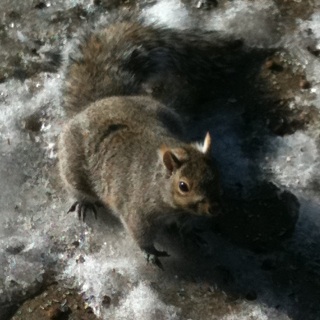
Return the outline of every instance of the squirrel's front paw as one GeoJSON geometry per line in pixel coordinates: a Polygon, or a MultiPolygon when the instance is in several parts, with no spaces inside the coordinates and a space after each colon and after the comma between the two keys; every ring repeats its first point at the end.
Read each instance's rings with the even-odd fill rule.
{"type": "Polygon", "coordinates": [[[85,221],[86,213],[89,209],[90,210],[93,212],[95,219],[97,219],[97,212],[95,204],[89,203],[91,202],[81,201],[75,201],[70,208],[67,213],[76,211],[78,215],[79,220],[85,221]]]}
{"type": "Polygon", "coordinates": [[[148,249],[144,249],[144,256],[148,263],[153,263],[151,264],[155,265],[161,269],[164,270],[163,266],[160,260],[159,261],[159,257],[169,257],[170,255],[165,251],[159,251],[154,248],[149,248],[149,251],[148,249]]]}
{"type": "MultiPolygon", "coordinates": [[[[152,263],[152,264],[157,266],[158,267],[162,270],[164,270],[163,266],[161,262],[158,257],[159,256],[157,256],[153,254],[145,253],[145,259],[146,259],[148,263],[152,263]]],[[[163,252],[163,256],[165,257],[170,256],[165,252],[163,252]]]]}

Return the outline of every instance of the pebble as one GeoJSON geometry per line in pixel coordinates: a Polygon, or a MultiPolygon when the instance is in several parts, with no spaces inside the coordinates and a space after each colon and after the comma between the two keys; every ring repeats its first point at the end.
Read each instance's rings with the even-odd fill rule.
{"type": "Polygon", "coordinates": [[[245,300],[253,301],[257,299],[257,294],[256,292],[252,290],[253,291],[250,291],[247,293],[245,298],[247,299],[245,300]]]}
{"type": "Polygon", "coordinates": [[[302,79],[299,84],[299,87],[302,89],[309,89],[311,87],[311,83],[308,81],[304,79],[302,79]]]}
{"type": "Polygon", "coordinates": [[[103,298],[102,303],[103,306],[107,308],[108,307],[110,306],[111,302],[111,298],[109,296],[105,295],[103,298]]]}
{"type": "Polygon", "coordinates": [[[282,71],[283,69],[283,68],[280,64],[276,62],[272,59],[268,59],[265,63],[265,68],[269,70],[278,71],[282,71]]]}
{"type": "Polygon", "coordinates": [[[62,312],[58,306],[52,306],[47,312],[48,318],[51,319],[57,319],[62,313],[62,312]]]}

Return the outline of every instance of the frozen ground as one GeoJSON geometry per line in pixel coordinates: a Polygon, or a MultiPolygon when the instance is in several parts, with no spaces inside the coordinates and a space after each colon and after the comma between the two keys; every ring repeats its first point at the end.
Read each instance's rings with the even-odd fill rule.
{"type": "MultiPolygon", "coordinates": [[[[31,319],[50,319],[50,305],[34,308],[30,304],[17,309],[25,300],[44,290],[55,280],[63,287],[76,287],[97,317],[104,319],[255,319],[259,320],[276,319],[320,319],[320,157],[319,153],[320,139],[320,5],[315,1],[282,0],[184,1],[173,0],[151,1],[64,1],[0,0],[0,262],[0,318],[31,319]],[[120,10],[118,6],[136,12],[146,22],[156,22],[176,28],[196,27],[242,38],[252,50],[241,74],[237,74],[224,92],[203,103],[201,114],[190,114],[190,136],[197,138],[210,129],[215,142],[213,151],[220,166],[224,190],[225,214],[208,227],[207,221],[197,221],[206,242],[199,250],[193,243],[182,244],[174,229],[161,236],[160,243],[172,256],[163,260],[164,272],[146,264],[141,254],[117,220],[101,212],[97,221],[89,218],[88,225],[80,223],[75,216],[65,214],[70,202],[61,188],[57,174],[55,142],[65,118],[60,102],[63,74],[56,54],[67,49],[74,34],[88,23],[107,17],[110,10],[120,10]]],[[[73,310],[70,300],[60,303],[73,310]]],[[[80,319],[71,313],[63,319],[80,319]]]]}

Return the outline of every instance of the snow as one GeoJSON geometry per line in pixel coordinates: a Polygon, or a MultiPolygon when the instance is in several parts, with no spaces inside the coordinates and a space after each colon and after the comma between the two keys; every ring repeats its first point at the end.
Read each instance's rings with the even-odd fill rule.
{"type": "Polygon", "coordinates": [[[190,24],[190,18],[187,10],[183,4],[179,1],[171,0],[161,1],[157,2],[152,6],[143,10],[141,16],[149,23],[156,23],[165,25],[169,27],[182,29],[187,28],[190,24]]]}
{"type": "Polygon", "coordinates": [[[258,47],[262,46],[265,47],[270,47],[276,44],[278,39],[276,26],[278,25],[273,22],[278,13],[276,7],[272,1],[257,1],[249,2],[241,0],[237,0],[232,2],[228,2],[225,8],[213,12],[206,22],[205,26],[207,30],[216,30],[234,35],[245,40],[248,45],[258,47]]]}
{"type": "Polygon", "coordinates": [[[291,135],[281,138],[278,137],[270,142],[272,150],[273,149],[272,155],[267,160],[266,170],[270,170],[279,184],[289,186],[293,188],[306,188],[318,171],[319,163],[319,156],[317,148],[316,141],[309,136],[302,132],[298,131],[291,135]]]}

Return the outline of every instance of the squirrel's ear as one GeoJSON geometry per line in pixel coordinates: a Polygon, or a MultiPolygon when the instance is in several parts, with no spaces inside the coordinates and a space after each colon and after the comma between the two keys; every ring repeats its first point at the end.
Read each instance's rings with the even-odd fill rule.
{"type": "Polygon", "coordinates": [[[202,149],[202,152],[205,154],[209,154],[209,153],[211,149],[211,137],[209,132],[208,131],[205,137],[202,149]]]}
{"type": "Polygon", "coordinates": [[[195,148],[205,155],[209,155],[210,154],[211,146],[211,137],[209,132],[207,132],[203,143],[196,143],[194,144],[195,148]]]}
{"type": "Polygon", "coordinates": [[[185,159],[186,159],[186,155],[184,150],[179,148],[180,149],[171,149],[164,145],[163,144],[160,148],[159,153],[162,159],[162,161],[165,166],[170,173],[171,173],[180,167],[185,159]]]}

